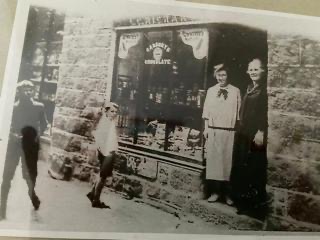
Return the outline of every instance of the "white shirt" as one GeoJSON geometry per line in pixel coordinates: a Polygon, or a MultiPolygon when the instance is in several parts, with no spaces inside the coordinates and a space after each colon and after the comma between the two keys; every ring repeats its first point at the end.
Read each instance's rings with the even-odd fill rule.
{"type": "Polygon", "coordinates": [[[104,115],[103,115],[100,120],[97,126],[96,130],[93,131],[92,135],[93,135],[95,139],[95,143],[97,148],[104,156],[108,156],[112,151],[117,151],[118,149],[118,140],[115,121],[113,121],[109,119],[104,115]]]}
{"type": "Polygon", "coordinates": [[[216,85],[208,89],[203,109],[203,113],[202,117],[208,121],[208,127],[234,128],[237,120],[239,120],[239,113],[241,102],[241,97],[239,89],[229,84],[225,87],[220,87],[218,83],[216,85]],[[225,89],[228,93],[226,100],[223,94],[218,96],[219,89],[225,89]]]}

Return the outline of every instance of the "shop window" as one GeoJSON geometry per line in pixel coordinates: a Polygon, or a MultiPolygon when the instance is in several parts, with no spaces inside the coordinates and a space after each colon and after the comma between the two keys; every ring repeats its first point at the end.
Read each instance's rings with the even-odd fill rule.
{"type": "Polygon", "coordinates": [[[49,127],[46,133],[50,135],[50,125],[52,124],[54,108],[55,108],[55,98],[59,76],[60,55],[62,50],[62,43],[63,37],[62,33],[64,26],[64,15],[54,10],[50,10],[45,8],[32,7],[30,10],[23,52],[23,56],[19,76],[19,81],[27,79],[33,82],[36,88],[34,99],[41,102],[45,105],[45,110],[49,123],[49,127]]]}
{"type": "Polygon", "coordinates": [[[146,149],[164,152],[177,155],[195,158],[201,161],[202,152],[201,143],[201,130],[202,124],[201,115],[205,92],[204,88],[205,68],[207,60],[208,46],[208,29],[187,29],[185,30],[151,31],[144,32],[124,33],[119,36],[119,44],[115,80],[112,97],[120,106],[120,112],[118,120],[118,124],[120,135],[120,141],[131,143],[135,146],[140,146],[146,149]]]}
{"type": "Polygon", "coordinates": [[[266,61],[267,55],[267,36],[265,32],[237,25],[215,24],[209,24],[195,28],[174,28],[162,30],[151,29],[132,32],[122,32],[118,34],[118,50],[115,65],[115,74],[112,95],[112,100],[120,104],[120,113],[118,121],[118,126],[120,134],[120,145],[165,156],[196,163],[202,163],[205,150],[204,148],[202,111],[207,89],[217,83],[212,74],[213,65],[225,62],[230,68],[230,82],[244,92],[249,82],[246,72],[247,64],[252,57],[258,57],[266,61]]]}

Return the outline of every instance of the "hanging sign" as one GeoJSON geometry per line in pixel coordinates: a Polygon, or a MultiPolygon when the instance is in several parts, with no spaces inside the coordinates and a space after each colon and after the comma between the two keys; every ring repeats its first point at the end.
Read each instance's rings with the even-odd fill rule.
{"type": "Polygon", "coordinates": [[[140,33],[126,33],[128,34],[123,34],[120,36],[119,47],[118,56],[123,59],[127,58],[128,54],[130,48],[138,44],[139,41],[141,36],[140,33]]]}
{"type": "Polygon", "coordinates": [[[171,64],[171,59],[167,56],[171,53],[171,49],[166,43],[160,42],[156,42],[151,44],[146,48],[146,57],[145,64],[157,64],[162,65],[171,64]]]}
{"type": "Polygon", "coordinates": [[[192,47],[194,56],[197,59],[202,59],[208,55],[209,38],[209,34],[207,29],[185,29],[180,31],[180,36],[184,44],[186,44],[192,47]]]}

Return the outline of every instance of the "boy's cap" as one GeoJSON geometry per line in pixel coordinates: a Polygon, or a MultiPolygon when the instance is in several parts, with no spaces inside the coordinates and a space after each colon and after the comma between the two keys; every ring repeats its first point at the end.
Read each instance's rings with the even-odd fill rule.
{"type": "Polygon", "coordinates": [[[104,108],[109,108],[113,107],[117,109],[120,107],[115,103],[111,102],[105,102],[104,104],[104,108]]]}
{"type": "Polygon", "coordinates": [[[17,85],[17,89],[20,89],[25,87],[29,87],[33,88],[34,86],[34,85],[31,81],[27,80],[22,80],[24,81],[20,81],[17,85]]]}

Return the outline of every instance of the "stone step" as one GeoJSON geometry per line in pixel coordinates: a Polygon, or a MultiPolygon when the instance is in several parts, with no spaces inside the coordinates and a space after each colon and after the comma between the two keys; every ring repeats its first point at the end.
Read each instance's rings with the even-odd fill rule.
{"type": "Polygon", "coordinates": [[[217,225],[228,225],[230,229],[237,230],[264,230],[264,222],[245,215],[238,215],[235,207],[229,206],[220,202],[210,203],[205,200],[192,200],[183,210],[203,219],[208,222],[211,222],[217,225]]]}

